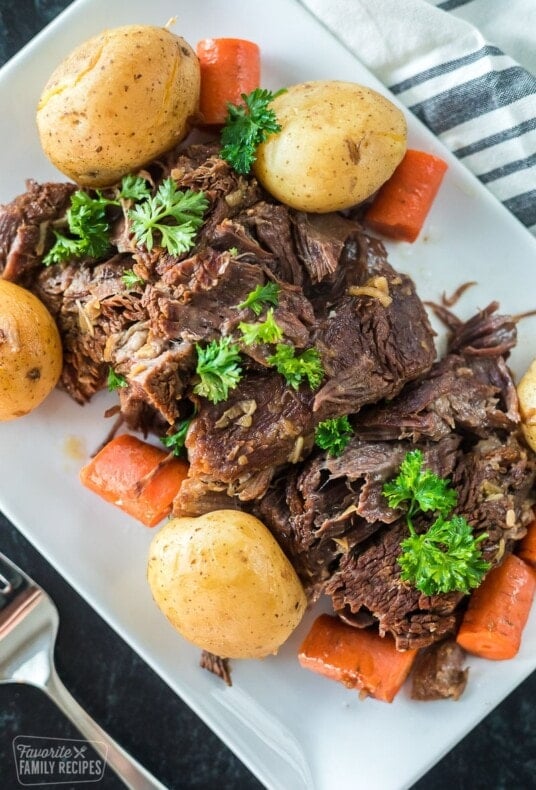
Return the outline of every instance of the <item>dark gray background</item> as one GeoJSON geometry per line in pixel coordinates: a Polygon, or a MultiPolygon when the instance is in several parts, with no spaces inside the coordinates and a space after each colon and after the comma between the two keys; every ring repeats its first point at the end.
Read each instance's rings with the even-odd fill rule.
{"type": "MultiPolygon", "coordinates": [[[[194,788],[225,788],[229,790],[250,790],[261,787],[245,767],[83,601],[0,513],[0,549],[26,570],[51,594],[59,609],[61,622],[56,654],[58,670],[68,688],[93,717],[171,790],[194,788]]],[[[416,785],[414,790],[438,790],[456,788],[463,790],[529,790],[536,787],[536,673],[522,684],[511,696],[416,785]]],[[[0,790],[13,790],[18,787],[12,759],[12,739],[19,734],[61,737],[77,737],[72,727],[39,692],[20,686],[0,686],[0,790]]],[[[50,20],[69,4],[68,0],[0,0],[0,65],[7,60],[50,20]]],[[[115,790],[123,786],[107,773],[98,790],[115,790]]],[[[359,787],[359,766],[357,762],[354,789],[359,787]]],[[[0,108],[0,123],[9,122],[0,108]]],[[[390,746],[386,743],[386,759],[390,759],[390,746]]],[[[55,787],[66,790],[64,784],[55,787]]]]}

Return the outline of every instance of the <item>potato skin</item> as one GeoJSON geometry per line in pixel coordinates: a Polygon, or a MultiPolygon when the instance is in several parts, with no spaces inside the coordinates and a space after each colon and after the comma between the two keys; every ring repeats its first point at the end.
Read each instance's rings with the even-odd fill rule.
{"type": "Polygon", "coordinates": [[[306,598],[295,571],[269,531],[259,520],[248,514],[231,510],[218,510],[196,518],[176,518],[169,521],[157,534],[151,544],[148,563],[148,581],[156,603],[174,627],[188,640],[199,647],[226,658],[259,658],[275,652],[299,623],[306,607],[306,598]]]}
{"type": "Polygon", "coordinates": [[[390,177],[406,151],[407,126],[403,113],[386,98],[372,89],[349,82],[335,81],[313,81],[292,86],[270,104],[282,128],[258,147],[254,173],[263,186],[278,200],[298,210],[321,213],[349,208],[368,198],[390,177]]]}
{"type": "Polygon", "coordinates": [[[531,448],[536,452],[536,360],[534,360],[520,380],[517,387],[517,391],[519,402],[519,409],[521,417],[521,426],[525,439],[531,448]]]}
{"type": "Polygon", "coordinates": [[[50,77],[42,93],[37,110],[37,123],[42,147],[47,156],[58,169],[82,186],[97,187],[114,183],[127,173],[136,170],[172,147],[182,139],[188,131],[190,119],[196,114],[199,100],[200,72],[197,55],[185,40],[163,28],[139,25],[131,25],[107,30],[83,43],[65,58],[50,77]]]}
{"type": "Polygon", "coordinates": [[[62,369],[62,348],[60,336],[54,320],[44,305],[32,293],[17,285],[6,280],[0,279],[0,421],[6,421],[20,417],[28,413],[38,406],[56,385],[62,369]]]}

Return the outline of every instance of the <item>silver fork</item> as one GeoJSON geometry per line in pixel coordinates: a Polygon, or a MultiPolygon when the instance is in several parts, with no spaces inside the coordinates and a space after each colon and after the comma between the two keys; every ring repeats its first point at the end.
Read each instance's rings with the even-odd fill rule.
{"type": "Polygon", "coordinates": [[[109,736],[82,708],[62,683],[56,671],[54,661],[54,648],[59,622],[58,611],[47,593],[13,563],[0,553],[0,683],[23,683],[32,685],[44,691],[56,704],[106,763],[130,790],[167,790],[164,786],[109,736]]]}

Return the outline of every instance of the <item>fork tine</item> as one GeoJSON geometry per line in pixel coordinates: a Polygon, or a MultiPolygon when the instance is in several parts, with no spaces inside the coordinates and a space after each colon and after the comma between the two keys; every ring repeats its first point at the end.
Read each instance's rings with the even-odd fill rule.
{"type": "Polygon", "coordinates": [[[2,629],[3,621],[6,615],[5,608],[21,593],[22,588],[30,586],[30,580],[20,569],[0,553],[0,634],[2,629]]]}
{"type": "Polygon", "coordinates": [[[0,573],[0,594],[6,595],[10,594],[13,590],[13,586],[9,580],[0,573]]]}
{"type": "Polygon", "coordinates": [[[18,568],[1,553],[0,554],[0,596],[8,596],[17,589],[24,580],[24,576],[18,568]]]}

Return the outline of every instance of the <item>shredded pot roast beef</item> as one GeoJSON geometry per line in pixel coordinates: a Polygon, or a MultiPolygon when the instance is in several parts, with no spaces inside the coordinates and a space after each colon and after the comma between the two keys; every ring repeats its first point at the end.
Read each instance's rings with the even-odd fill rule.
{"type": "MultiPolygon", "coordinates": [[[[52,228],[63,225],[73,185],[28,183],[26,193],[0,209],[0,274],[35,291],[56,318],[64,344],[64,365],[60,386],[81,404],[105,386],[110,367],[127,382],[118,392],[120,415],[128,428],[161,436],[172,433],[177,422],[194,414],[186,440],[191,471],[173,506],[175,515],[198,515],[217,508],[247,509],[265,522],[293,563],[311,599],[327,593],[340,617],[355,627],[377,626],[381,634],[391,633],[400,649],[438,645],[454,634],[466,599],[460,592],[426,596],[401,579],[397,559],[407,527],[399,512],[389,507],[381,487],[396,474],[407,450],[421,448],[427,468],[451,480],[458,493],[456,512],[465,517],[477,534],[487,533],[482,553],[494,565],[523,537],[530,513],[535,461],[520,436],[516,392],[505,358],[517,339],[514,319],[499,315],[495,303],[464,324],[444,308],[434,308],[451,331],[447,354],[437,362],[433,332],[411,279],[390,267],[382,243],[366,235],[358,222],[340,214],[308,215],[275,203],[252,178],[237,175],[219,156],[216,143],[191,145],[150,169],[155,183],[171,174],[181,188],[205,191],[210,207],[193,249],[181,256],[135,247],[125,214],[116,213],[108,256],[42,267],[42,258],[53,242],[52,228]],[[280,294],[272,315],[295,350],[317,349],[325,374],[319,387],[291,387],[267,360],[273,351],[268,344],[245,345],[237,329],[240,322],[255,320],[242,304],[256,287],[276,283],[280,294]],[[196,347],[228,336],[241,347],[243,376],[228,398],[215,404],[193,392],[196,381],[196,347]],[[335,459],[314,445],[315,429],[322,420],[349,415],[354,437],[335,459]],[[137,278],[123,278],[131,269],[137,278]]],[[[466,678],[447,641],[444,649],[426,654],[415,696],[458,696],[466,678]]],[[[227,669],[205,655],[204,665],[216,664],[223,676],[227,669]]]]}

